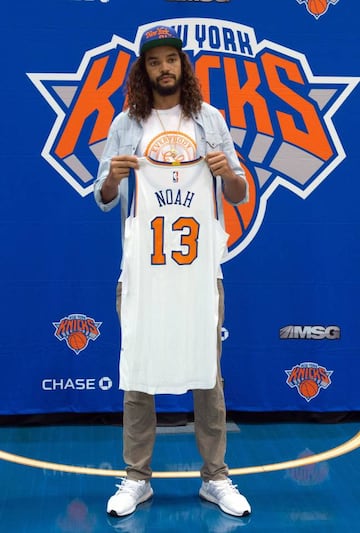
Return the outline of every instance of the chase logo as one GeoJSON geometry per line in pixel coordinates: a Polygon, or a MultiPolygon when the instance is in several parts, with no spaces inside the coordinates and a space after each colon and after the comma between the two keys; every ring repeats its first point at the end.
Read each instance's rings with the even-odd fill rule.
{"type": "Polygon", "coordinates": [[[295,366],[290,370],[285,371],[288,376],[286,383],[288,384],[290,388],[296,388],[300,396],[302,396],[308,403],[319,394],[320,390],[328,388],[331,383],[330,377],[333,371],[329,371],[324,367],[318,365],[318,364],[310,362],[305,362],[295,366]]]}
{"type": "Polygon", "coordinates": [[[357,85],[359,77],[314,76],[306,58],[303,54],[276,43],[265,40],[258,42],[253,28],[239,23],[216,19],[180,18],[153,22],[139,27],[134,43],[116,35],[108,42],[85,53],[77,71],[73,73],[29,73],[29,78],[54,111],[56,117],[41,154],[55,170],[83,197],[93,192],[93,184],[110,125],[113,119],[126,105],[123,89],[130,66],[135,59],[142,33],[156,24],[173,26],[183,40],[184,48],[189,54],[201,83],[204,99],[219,108],[225,117],[248,179],[250,190],[250,202],[236,207],[224,203],[226,230],[229,235],[229,253],[226,259],[231,259],[245,249],[258,232],[264,218],[268,200],[278,187],[283,187],[305,200],[340,163],[346,156],[333,121],[333,116],[357,85]]]}
{"type": "Polygon", "coordinates": [[[95,341],[99,337],[100,333],[99,329],[102,323],[101,322],[97,322],[92,318],[82,314],[72,314],[63,318],[58,322],[53,322],[53,326],[55,327],[55,332],[54,334],[57,339],[61,341],[65,340],[68,347],[76,353],[77,355],[88,346],[89,340],[95,341]]]}

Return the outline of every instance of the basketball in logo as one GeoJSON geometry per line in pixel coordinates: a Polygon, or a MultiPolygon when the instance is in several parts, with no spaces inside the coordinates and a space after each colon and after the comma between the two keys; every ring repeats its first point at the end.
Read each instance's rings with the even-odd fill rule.
{"type": "Polygon", "coordinates": [[[238,155],[245,173],[249,188],[249,201],[243,204],[236,206],[234,206],[225,201],[223,203],[225,222],[225,231],[229,234],[228,245],[229,250],[235,248],[243,239],[248,232],[254,220],[257,211],[258,197],[257,189],[255,180],[251,172],[239,154],[238,155]]]}
{"type": "Polygon", "coordinates": [[[70,334],[67,340],[67,342],[70,348],[77,352],[80,351],[86,347],[88,340],[86,336],[83,332],[75,332],[70,334]]]}
{"type": "Polygon", "coordinates": [[[328,3],[327,0],[308,0],[308,8],[311,13],[316,16],[320,16],[321,15],[326,11],[328,3]]]}
{"type": "Polygon", "coordinates": [[[309,400],[314,397],[318,394],[319,390],[318,384],[313,380],[309,379],[306,379],[299,384],[299,392],[302,396],[308,400],[309,400]]]}

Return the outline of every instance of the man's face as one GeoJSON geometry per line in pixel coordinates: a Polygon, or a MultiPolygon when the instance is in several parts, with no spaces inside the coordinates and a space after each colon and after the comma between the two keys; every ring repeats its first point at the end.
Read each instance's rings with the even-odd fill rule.
{"type": "Polygon", "coordinates": [[[146,52],[145,57],[145,67],[152,87],[156,92],[162,96],[174,95],[180,88],[181,82],[181,60],[178,52],[176,48],[168,46],[160,46],[146,52]]]}

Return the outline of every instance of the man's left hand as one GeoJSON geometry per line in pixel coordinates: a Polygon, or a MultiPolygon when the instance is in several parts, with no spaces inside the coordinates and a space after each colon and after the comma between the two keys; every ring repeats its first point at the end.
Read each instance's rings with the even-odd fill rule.
{"type": "Polygon", "coordinates": [[[233,173],[230,167],[226,156],[224,152],[218,151],[214,151],[212,152],[208,152],[205,159],[212,173],[216,176],[220,176],[225,179],[228,177],[232,177],[233,173]]]}

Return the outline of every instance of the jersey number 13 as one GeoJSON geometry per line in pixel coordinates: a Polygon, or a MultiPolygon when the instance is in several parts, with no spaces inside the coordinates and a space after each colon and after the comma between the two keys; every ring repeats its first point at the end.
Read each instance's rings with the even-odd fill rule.
{"type": "MultiPolygon", "coordinates": [[[[179,217],[171,226],[171,232],[179,232],[179,245],[183,248],[180,250],[171,250],[171,257],[178,265],[189,265],[197,258],[198,250],[199,223],[192,217],[179,217]]],[[[151,256],[151,265],[165,265],[167,260],[166,253],[164,252],[166,235],[165,230],[165,218],[160,216],[153,219],[150,224],[153,234],[153,250],[151,256]]]]}

